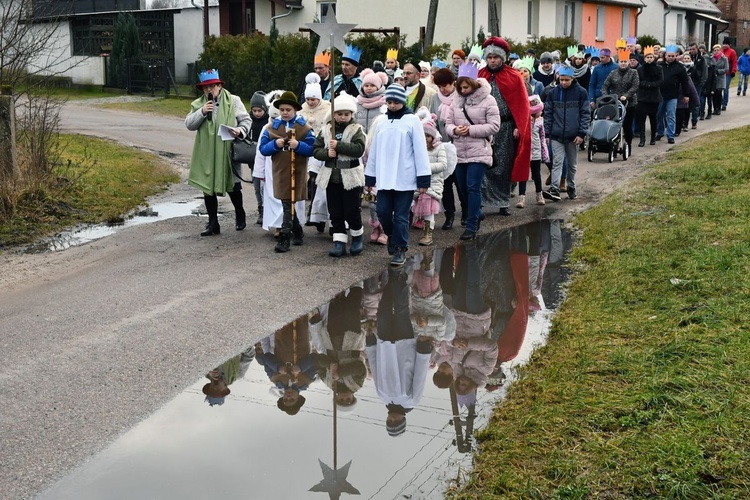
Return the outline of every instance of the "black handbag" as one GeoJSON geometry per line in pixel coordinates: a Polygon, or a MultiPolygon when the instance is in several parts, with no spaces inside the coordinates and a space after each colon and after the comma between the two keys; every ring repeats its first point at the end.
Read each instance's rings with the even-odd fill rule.
{"type": "Polygon", "coordinates": [[[238,163],[242,163],[250,165],[251,169],[254,164],[257,148],[257,142],[247,139],[241,139],[237,138],[232,143],[231,157],[233,162],[238,163]]]}

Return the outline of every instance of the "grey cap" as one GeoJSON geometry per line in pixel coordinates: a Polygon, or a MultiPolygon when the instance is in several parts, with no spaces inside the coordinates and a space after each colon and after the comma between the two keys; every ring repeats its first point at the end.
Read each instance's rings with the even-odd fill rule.
{"type": "Polygon", "coordinates": [[[550,62],[554,62],[552,54],[549,52],[543,52],[540,57],[540,61],[541,63],[550,62]]]}
{"type": "Polygon", "coordinates": [[[265,98],[265,93],[261,91],[256,91],[253,95],[250,101],[250,108],[257,107],[262,108],[266,112],[268,111],[268,107],[265,98]]]}

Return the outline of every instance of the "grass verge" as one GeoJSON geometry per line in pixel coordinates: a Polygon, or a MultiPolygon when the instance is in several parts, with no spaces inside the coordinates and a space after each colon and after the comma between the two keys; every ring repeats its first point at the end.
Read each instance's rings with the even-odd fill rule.
{"type": "Polygon", "coordinates": [[[179,176],[171,166],[156,156],[119,145],[113,142],[79,135],[62,135],[59,140],[64,142],[61,166],[55,167],[46,179],[34,185],[26,185],[11,193],[4,193],[4,199],[13,200],[13,214],[6,220],[0,220],[0,248],[29,243],[41,237],[80,223],[121,222],[123,214],[144,203],[147,197],[165,190],[170,183],[179,182],[179,176]]]}
{"type": "Polygon", "coordinates": [[[454,498],[750,498],[750,223],[750,164],[747,160],[750,127],[708,134],[690,141],[690,145],[674,152],[640,179],[575,220],[583,232],[582,244],[572,253],[572,264],[580,268],[554,321],[548,345],[536,353],[505,402],[498,406],[488,427],[478,435],[482,447],[470,480],[454,498]]]}

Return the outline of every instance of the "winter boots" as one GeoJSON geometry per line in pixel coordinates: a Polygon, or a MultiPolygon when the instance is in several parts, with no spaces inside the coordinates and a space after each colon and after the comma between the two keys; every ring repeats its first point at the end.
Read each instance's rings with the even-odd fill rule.
{"type": "Polygon", "coordinates": [[[220,235],[220,226],[218,220],[218,200],[216,195],[210,195],[204,194],[204,201],[209,220],[204,231],[199,234],[202,236],[220,235]]]}
{"type": "Polygon", "coordinates": [[[358,230],[349,230],[352,237],[352,240],[350,248],[350,254],[353,256],[359,255],[363,250],[363,227],[358,230]]]}
{"type": "Polygon", "coordinates": [[[443,225],[442,226],[442,230],[451,230],[453,226],[455,216],[454,212],[445,212],[445,221],[443,225]]]}
{"type": "Polygon", "coordinates": [[[423,223],[423,229],[424,233],[423,237],[418,241],[419,245],[424,246],[429,246],[433,244],[433,227],[434,221],[428,221],[424,220],[423,223]]]}
{"type": "Polygon", "coordinates": [[[243,198],[241,188],[237,182],[233,191],[228,193],[230,199],[235,209],[236,226],[236,230],[239,231],[246,229],[246,213],[243,206],[243,198]]]}

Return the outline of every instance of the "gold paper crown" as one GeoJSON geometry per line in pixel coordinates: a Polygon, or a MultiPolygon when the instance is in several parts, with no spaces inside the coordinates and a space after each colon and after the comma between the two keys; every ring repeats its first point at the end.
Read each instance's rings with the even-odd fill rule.
{"type": "Polygon", "coordinates": [[[314,64],[323,64],[327,66],[330,66],[330,53],[328,52],[322,52],[318,54],[317,54],[314,59],[314,64]]]}
{"type": "Polygon", "coordinates": [[[397,59],[398,57],[398,49],[397,49],[392,48],[387,50],[386,60],[389,59],[397,59]]]}
{"type": "Polygon", "coordinates": [[[654,47],[652,46],[646,46],[643,50],[643,55],[654,55],[654,47]]]}
{"type": "Polygon", "coordinates": [[[616,41],[616,48],[618,49],[625,48],[627,44],[625,39],[623,38],[621,38],[616,41]]]}
{"type": "Polygon", "coordinates": [[[630,56],[630,51],[624,48],[619,48],[618,51],[618,61],[625,61],[629,60],[630,56]]]}

